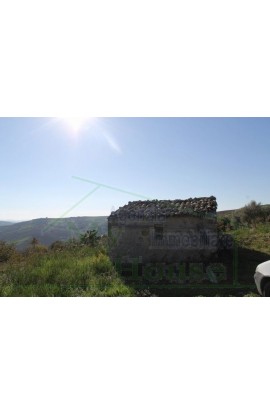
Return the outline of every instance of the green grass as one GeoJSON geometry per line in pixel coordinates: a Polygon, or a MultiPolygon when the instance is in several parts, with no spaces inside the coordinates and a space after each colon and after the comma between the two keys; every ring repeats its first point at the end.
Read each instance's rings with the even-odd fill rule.
{"type": "Polygon", "coordinates": [[[227,233],[231,234],[240,246],[254,251],[258,251],[263,253],[270,254],[270,223],[265,223],[263,224],[259,224],[255,227],[243,227],[236,230],[232,230],[227,233]]]}
{"type": "Polygon", "coordinates": [[[45,297],[50,296],[55,297],[82,296],[80,297],[95,296],[103,296],[107,297],[118,296],[134,296],[135,292],[123,282],[115,270],[107,255],[96,249],[85,247],[79,247],[72,250],[68,249],[60,252],[33,252],[27,255],[18,255],[7,263],[0,266],[0,296],[12,296],[19,297],[34,296],[45,297]]]}
{"type": "Polygon", "coordinates": [[[244,226],[231,230],[225,232],[232,236],[236,243],[235,249],[224,258],[227,262],[228,268],[231,268],[230,263],[237,269],[237,282],[242,286],[254,286],[251,290],[249,296],[253,296],[257,295],[257,288],[256,290],[254,279],[255,270],[259,264],[270,259],[270,223],[260,223],[252,227],[244,226]]]}

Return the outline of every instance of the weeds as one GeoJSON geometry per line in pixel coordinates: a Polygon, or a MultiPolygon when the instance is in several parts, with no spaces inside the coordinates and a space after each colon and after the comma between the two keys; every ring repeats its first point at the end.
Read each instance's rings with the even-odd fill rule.
{"type": "Polygon", "coordinates": [[[97,249],[86,246],[77,247],[72,249],[68,248],[60,251],[39,249],[41,248],[29,250],[14,261],[10,258],[5,264],[0,266],[0,296],[16,296],[14,297],[27,296],[57,297],[78,296],[82,297],[91,296],[134,296],[135,293],[132,288],[125,285],[114,268],[108,257],[97,249]]]}

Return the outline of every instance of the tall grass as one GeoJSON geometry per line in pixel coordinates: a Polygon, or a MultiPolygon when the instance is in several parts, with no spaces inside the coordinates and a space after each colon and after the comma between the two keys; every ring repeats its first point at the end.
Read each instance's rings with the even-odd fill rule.
{"type": "Polygon", "coordinates": [[[270,223],[266,223],[264,224],[260,223],[255,227],[246,227],[240,228],[236,230],[232,230],[229,232],[234,238],[240,246],[257,251],[265,253],[270,254],[270,223]]]}
{"type": "Polygon", "coordinates": [[[25,254],[10,260],[0,267],[0,296],[37,296],[41,297],[54,296],[58,297],[77,296],[133,296],[135,293],[132,288],[125,285],[114,268],[109,258],[104,252],[85,246],[73,249],[69,249],[58,251],[33,250],[25,254]]]}

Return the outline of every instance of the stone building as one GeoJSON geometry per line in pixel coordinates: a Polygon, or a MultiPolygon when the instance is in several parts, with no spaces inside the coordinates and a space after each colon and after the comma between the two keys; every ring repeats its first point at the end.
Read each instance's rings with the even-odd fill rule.
{"type": "Polygon", "coordinates": [[[163,200],[139,201],[131,202],[112,213],[108,219],[108,224],[110,244],[110,256],[112,260],[120,260],[125,263],[131,263],[135,259],[142,263],[158,263],[201,262],[206,263],[217,250],[218,245],[217,228],[217,206],[216,197],[210,197],[192,198],[184,200],[163,200]]]}

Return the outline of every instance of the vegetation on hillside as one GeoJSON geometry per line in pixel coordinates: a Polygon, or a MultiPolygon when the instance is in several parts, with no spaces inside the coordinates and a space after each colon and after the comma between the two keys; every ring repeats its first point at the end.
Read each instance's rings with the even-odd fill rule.
{"type": "MultiPolygon", "coordinates": [[[[115,268],[109,258],[107,252],[108,236],[101,237],[96,229],[90,228],[86,232],[80,233],[66,241],[62,240],[56,240],[48,246],[44,246],[39,238],[34,234],[28,240],[27,248],[23,252],[16,250],[15,245],[0,240],[0,296],[54,296],[58,297],[75,296],[150,296],[154,294],[161,296],[168,295],[195,296],[199,294],[211,296],[226,296],[234,295],[236,287],[232,284],[231,290],[222,289],[222,286],[215,285],[213,290],[202,289],[191,284],[176,292],[170,288],[170,284],[162,290],[158,289],[158,282],[151,287],[151,283],[144,278],[147,283],[142,288],[131,282],[115,268]]],[[[223,213],[218,215],[218,228],[221,235],[228,235],[236,241],[237,249],[221,252],[218,261],[226,266],[229,279],[233,283],[236,265],[238,272],[238,282],[247,285],[246,291],[239,286],[236,294],[242,296],[247,293],[251,296],[256,296],[256,289],[253,278],[256,265],[270,258],[270,206],[263,206],[259,203],[251,202],[242,209],[223,213]]]]}
{"type": "Polygon", "coordinates": [[[126,285],[114,268],[106,252],[105,245],[98,239],[95,247],[82,243],[78,240],[73,239],[66,243],[60,242],[53,243],[50,248],[43,246],[33,239],[29,248],[23,253],[17,252],[12,245],[2,242],[0,245],[0,296],[13,296],[17,297],[36,296],[74,297],[101,296],[107,297],[116,296],[134,296],[134,290],[126,285]]]}
{"type": "Polygon", "coordinates": [[[255,286],[252,295],[256,295],[257,293],[254,282],[254,274],[257,266],[261,263],[270,259],[270,205],[262,205],[256,201],[252,201],[244,207],[238,210],[226,211],[218,214],[218,228],[221,234],[225,234],[234,239],[235,250],[231,253],[231,257],[229,260],[233,263],[235,268],[237,267],[237,281],[243,285],[255,286]]]}
{"type": "Polygon", "coordinates": [[[72,217],[70,218],[49,219],[49,218],[39,219],[17,223],[6,226],[0,226],[0,240],[1,240],[11,243],[15,243],[17,249],[22,251],[26,249],[31,241],[34,237],[42,244],[48,247],[57,240],[65,242],[72,238],[77,238],[81,236],[79,235],[89,230],[91,231],[95,230],[99,236],[107,234],[107,217],[72,217]]]}
{"type": "Polygon", "coordinates": [[[240,228],[256,228],[258,225],[263,224],[270,223],[270,205],[263,205],[254,201],[252,201],[244,207],[240,209],[221,212],[218,213],[218,223],[220,231],[225,231],[236,230],[240,228]]]}
{"type": "Polygon", "coordinates": [[[12,222],[4,221],[0,221],[0,227],[3,226],[7,226],[15,224],[12,222]]]}
{"type": "Polygon", "coordinates": [[[224,212],[218,216],[218,227],[220,231],[230,234],[238,244],[240,246],[247,249],[270,254],[270,205],[263,206],[255,201],[252,201],[241,209],[233,211],[228,213],[224,212]]]}

